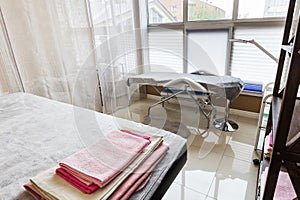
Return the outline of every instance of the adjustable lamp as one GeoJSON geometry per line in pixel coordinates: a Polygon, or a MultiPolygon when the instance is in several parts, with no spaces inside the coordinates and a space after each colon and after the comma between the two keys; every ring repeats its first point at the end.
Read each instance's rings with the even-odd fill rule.
{"type": "MultiPolygon", "coordinates": [[[[225,118],[215,120],[214,123],[215,128],[219,129],[220,130],[228,132],[235,131],[238,129],[238,124],[235,122],[228,119],[229,111],[230,100],[227,99],[225,111],[225,118]]],[[[267,55],[273,60],[277,63],[278,63],[278,59],[274,56],[268,51],[258,43],[254,40],[235,39],[231,39],[228,41],[233,42],[246,43],[250,43],[254,45],[262,51],[267,55]]]]}
{"type": "Polygon", "coordinates": [[[228,41],[233,42],[248,43],[249,43],[253,44],[267,55],[273,60],[277,63],[279,62],[277,58],[274,56],[268,51],[258,43],[254,40],[252,38],[252,40],[236,39],[231,39],[228,41]]]}

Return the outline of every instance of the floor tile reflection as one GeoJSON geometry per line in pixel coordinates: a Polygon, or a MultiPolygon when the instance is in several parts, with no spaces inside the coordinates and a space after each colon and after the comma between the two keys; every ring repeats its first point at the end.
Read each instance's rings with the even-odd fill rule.
{"type": "MultiPolygon", "coordinates": [[[[222,132],[212,127],[206,133],[202,134],[206,127],[206,119],[202,117],[194,117],[200,114],[193,108],[184,107],[180,108],[176,105],[166,103],[165,107],[159,106],[151,110],[151,115],[163,117],[167,120],[185,122],[191,133],[187,139],[188,153],[188,159],[186,164],[179,174],[163,198],[165,200],[216,200],[244,200],[242,199],[250,200],[255,199],[256,176],[258,168],[252,164],[252,160],[257,157],[254,150],[257,128],[257,119],[236,115],[230,115],[230,118],[239,124],[239,129],[235,132],[222,132]],[[202,131],[195,131],[195,128],[200,128],[202,131]]],[[[121,116],[137,122],[143,122],[147,113],[148,106],[157,101],[157,99],[146,99],[135,103],[127,109],[118,111],[121,116]]]]}

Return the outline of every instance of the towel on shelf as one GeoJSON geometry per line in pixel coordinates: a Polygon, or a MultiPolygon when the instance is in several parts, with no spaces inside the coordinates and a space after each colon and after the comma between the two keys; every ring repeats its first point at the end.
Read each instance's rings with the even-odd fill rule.
{"type": "MultiPolygon", "coordinates": [[[[291,181],[288,173],[283,171],[280,171],[278,177],[277,183],[276,184],[276,188],[274,192],[274,195],[273,199],[276,200],[295,200],[297,199],[297,195],[295,192],[293,185],[291,181]]],[[[268,168],[267,166],[261,175],[261,194],[265,193],[264,192],[266,181],[268,173],[269,167],[268,168]]]]}
{"type": "Polygon", "coordinates": [[[124,170],[116,177],[108,183],[105,187],[97,189],[96,191],[90,194],[86,194],[82,192],[55,174],[55,170],[59,167],[57,166],[47,170],[39,174],[35,177],[29,180],[33,186],[38,189],[40,193],[44,195],[47,199],[56,200],[58,199],[63,200],[76,199],[87,200],[91,200],[108,199],[117,188],[125,181],[127,177],[145,161],[162,142],[162,136],[151,136],[151,143],[147,146],[144,149],[136,159],[124,170]]]}
{"type": "Polygon", "coordinates": [[[106,185],[131,163],[142,151],[150,142],[150,141],[140,137],[120,131],[114,131],[107,134],[105,138],[101,138],[98,142],[89,147],[78,152],[70,156],[59,163],[60,167],[74,176],[84,180],[88,182],[96,184],[100,187],[104,187],[106,185]]]}
{"type": "Polygon", "coordinates": [[[273,140],[272,137],[272,133],[268,134],[270,135],[266,135],[264,143],[265,144],[267,145],[264,145],[264,152],[263,150],[264,156],[267,160],[268,159],[271,157],[273,150],[272,144],[273,140]]]}
{"type": "Polygon", "coordinates": [[[269,144],[270,147],[273,147],[273,136],[272,132],[268,135],[270,135],[269,144]]]}

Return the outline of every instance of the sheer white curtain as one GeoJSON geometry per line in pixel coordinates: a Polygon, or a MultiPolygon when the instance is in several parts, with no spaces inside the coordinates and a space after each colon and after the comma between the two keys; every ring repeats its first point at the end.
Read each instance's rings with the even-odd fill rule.
{"type": "Polygon", "coordinates": [[[24,91],[24,90],[15,61],[14,55],[11,47],[11,43],[9,39],[4,19],[2,13],[1,8],[0,11],[0,67],[0,94],[12,93],[17,92],[24,91]]]}
{"type": "Polygon", "coordinates": [[[143,70],[139,70],[144,66],[137,62],[138,58],[137,59],[138,52],[137,45],[142,44],[137,42],[138,36],[141,32],[136,26],[134,17],[136,17],[133,8],[138,1],[126,0],[109,0],[111,1],[103,0],[89,0],[89,4],[91,13],[96,51],[97,65],[101,88],[101,92],[103,101],[103,109],[105,113],[112,113],[127,106],[131,97],[131,92],[126,84],[126,77],[130,74],[135,74],[143,70]]]}
{"type": "MultiPolygon", "coordinates": [[[[98,110],[100,110],[100,103],[95,62],[92,51],[93,50],[92,35],[90,27],[87,9],[85,0],[50,0],[52,1],[42,0],[38,1],[32,0],[0,0],[0,4],[18,69],[24,86],[25,92],[31,93],[60,101],[74,104],[83,107],[98,110]]],[[[10,84],[5,84],[1,75],[7,70],[8,62],[4,60],[5,56],[2,55],[0,77],[2,87],[7,90],[10,84]]]]}

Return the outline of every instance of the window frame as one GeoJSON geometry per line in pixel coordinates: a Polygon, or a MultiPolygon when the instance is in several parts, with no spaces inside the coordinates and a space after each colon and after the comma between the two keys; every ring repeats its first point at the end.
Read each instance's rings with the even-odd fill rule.
{"type": "MultiPolygon", "coordinates": [[[[238,19],[238,14],[239,0],[233,0],[232,19],[228,19],[195,21],[188,21],[188,0],[183,0],[183,22],[168,23],[154,24],[149,24],[148,2],[146,5],[147,7],[147,27],[152,28],[158,27],[170,29],[182,29],[185,36],[186,36],[188,31],[193,30],[209,30],[228,29],[228,37],[231,39],[234,33],[234,28],[242,26],[257,27],[261,26],[263,27],[267,26],[271,27],[284,26],[285,22],[285,17],[276,17],[260,18],[256,18],[238,19]]],[[[227,48],[227,52],[225,68],[225,73],[230,76],[230,58],[232,51],[232,43],[228,42],[227,48]]],[[[187,41],[186,37],[183,37],[183,72],[186,73],[187,71],[187,63],[185,58],[187,57],[187,41]]]]}

